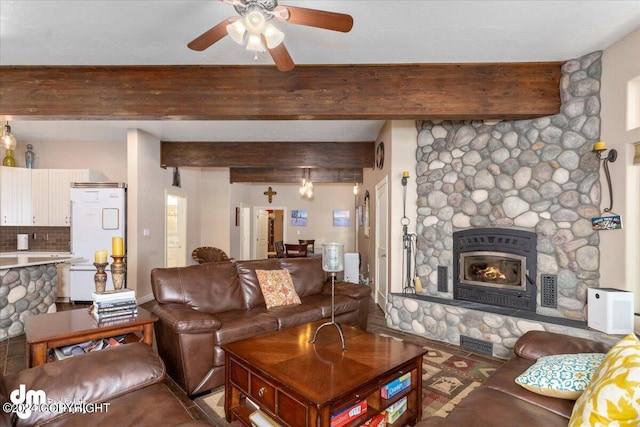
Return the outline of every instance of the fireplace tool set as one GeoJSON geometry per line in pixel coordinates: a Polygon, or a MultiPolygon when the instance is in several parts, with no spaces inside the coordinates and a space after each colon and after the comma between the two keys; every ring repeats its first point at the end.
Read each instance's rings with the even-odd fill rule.
{"type": "Polygon", "coordinates": [[[415,259],[417,235],[408,232],[409,219],[406,215],[406,200],[407,184],[409,176],[409,171],[404,171],[401,182],[403,189],[403,216],[401,219],[401,224],[403,228],[403,258],[404,276],[403,293],[416,293],[416,289],[421,290],[420,280],[419,277],[415,276],[415,259]],[[414,284],[414,275],[415,277],[415,287],[414,284]]]}

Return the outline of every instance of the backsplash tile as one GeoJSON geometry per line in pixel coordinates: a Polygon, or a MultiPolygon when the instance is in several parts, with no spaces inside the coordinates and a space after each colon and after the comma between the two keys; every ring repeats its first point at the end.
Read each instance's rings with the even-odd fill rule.
{"type": "Polygon", "coordinates": [[[0,252],[13,252],[17,250],[17,234],[29,234],[29,251],[36,252],[70,252],[70,227],[52,227],[0,226],[0,252]]]}

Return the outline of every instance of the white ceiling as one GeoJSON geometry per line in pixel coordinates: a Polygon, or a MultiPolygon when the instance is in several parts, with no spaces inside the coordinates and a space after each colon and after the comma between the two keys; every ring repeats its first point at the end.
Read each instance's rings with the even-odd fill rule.
{"type": "MultiPolygon", "coordinates": [[[[285,43],[296,64],[336,64],[478,62],[563,61],[605,48],[640,26],[640,0],[571,1],[553,0],[540,1],[332,0],[282,0],[281,5],[290,5],[350,14],[355,19],[352,32],[342,33],[282,23],[276,25],[286,33],[285,43]]],[[[224,19],[237,14],[232,6],[215,0],[66,0],[0,0],[0,65],[76,65],[273,64],[268,54],[261,54],[255,62],[253,55],[227,37],[203,52],[196,52],[187,48],[187,43],[224,19]]],[[[19,141],[123,141],[127,128],[140,128],[164,140],[246,140],[360,141],[376,139],[382,121],[241,121],[135,121],[12,121],[12,128],[19,141]]]]}

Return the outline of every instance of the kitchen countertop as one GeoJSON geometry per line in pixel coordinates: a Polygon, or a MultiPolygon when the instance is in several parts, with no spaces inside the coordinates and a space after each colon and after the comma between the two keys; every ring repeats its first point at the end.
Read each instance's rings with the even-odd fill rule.
{"type": "Polygon", "coordinates": [[[30,252],[14,252],[0,253],[0,269],[6,269],[49,264],[54,264],[68,262],[77,262],[82,260],[84,258],[73,256],[69,253],[55,252],[30,252]]]}

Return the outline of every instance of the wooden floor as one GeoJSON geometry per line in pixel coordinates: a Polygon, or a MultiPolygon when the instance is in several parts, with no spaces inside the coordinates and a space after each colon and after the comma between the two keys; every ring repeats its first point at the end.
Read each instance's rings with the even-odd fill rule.
{"type": "MultiPolygon", "coordinates": [[[[383,310],[371,300],[370,304],[367,330],[372,333],[388,335],[421,345],[428,345],[433,348],[441,349],[449,353],[465,356],[472,353],[455,345],[426,339],[413,334],[400,331],[387,326],[383,310]]],[[[0,366],[4,375],[16,373],[27,367],[27,348],[25,334],[0,342],[0,366]]],[[[194,403],[173,381],[169,380],[168,384],[172,391],[190,411],[195,419],[206,420],[205,416],[194,403]]],[[[56,304],[59,311],[86,307],[86,305],[76,304],[56,304]]],[[[153,301],[140,305],[145,308],[149,309],[156,303],[153,301]]],[[[473,357],[493,359],[487,356],[475,354],[473,357]]]]}

